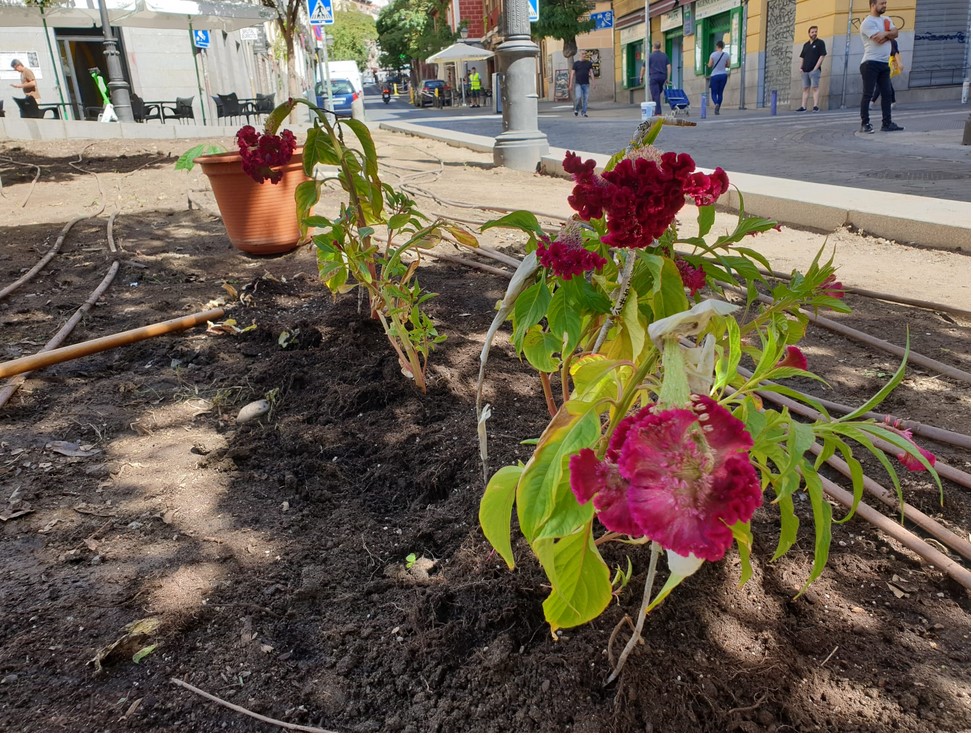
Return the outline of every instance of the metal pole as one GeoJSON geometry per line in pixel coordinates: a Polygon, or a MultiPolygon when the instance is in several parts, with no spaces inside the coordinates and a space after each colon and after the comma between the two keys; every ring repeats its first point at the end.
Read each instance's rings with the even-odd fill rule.
{"type": "Polygon", "coordinates": [[[644,101],[651,102],[648,60],[651,52],[650,7],[650,0],[644,0],[644,12],[645,26],[643,56],[643,65],[644,101]]]}
{"type": "Polygon", "coordinates": [[[200,103],[203,125],[207,125],[206,118],[207,97],[205,97],[199,71],[199,64],[196,57],[193,28],[191,17],[187,16],[189,32],[190,47],[194,58],[194,69],[197,81],[197,87],[200,98],[200,103]]]}
{"type": "Polygon", "coordinates": [[[51,43],[49,33],[49,29],[46,20],[44,4],[40,4],[40,10],[45,38],[48,48],[52,64],[52,69],[54,76],[54,80],[63,113],[66,119],[67,113],[67,106],[64,99],[63,90],[57,70],[57,64],[51,43]]]}
{"type": "Polygon", "coordinates": [[[99,8],[104,39],[104,53],[108,69],[109,80],[108,85],[115,115],[119,122],[134,122],[134,118],[130,99],[129,86],[124,78],[120,61],[117,42],[112,32],[107,8],[105,0],[100,0],[99,8]]]}
{"type": "Polygon", "coordinates": [[[321,60],[323,75],[325,81],[323,90],[324,94],[324,108],[333,112],[333,106],[331,86],[331,78],[329,65],[328,46],[328,37],[326,28],[322,28],[322,49],[321,60]]]}
{"type": "Polygon", "coordinates": [[[850,44],[852,28],[854,0],[849,0],[849,4],[845,47],[843,76],[841,98],[840,109],[846,109],[846,94],[848,78],[848,70],[850,50],[850,44]]]}
{"type": "Polygon", "coordinates": [[[537,121],[538,99],[536,84],[536,60],[539,54],[538,46],[531,41],[528,2],[524,0],[508,0],[503,11],[504,21],[504,41],[497,49],[498,66],[502,74],[501,95],[503,132],[495,139],[494,152],[494,164],[519,170],[534,171],[549,148],[547,136],[538,129],[537,121]]]}

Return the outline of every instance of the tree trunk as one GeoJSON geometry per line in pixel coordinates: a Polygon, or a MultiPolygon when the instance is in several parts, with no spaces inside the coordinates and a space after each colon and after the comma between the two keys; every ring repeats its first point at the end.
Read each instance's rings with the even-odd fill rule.
{"type": "MultiPolygon", "coordinates": [[[[287,88],[289,97],[293,99],[300,98],[302,94],[297,73],[295,56],[294,51],[294,40],[292,34],[286,34],[285,37],[287,57],[287,88]]],[[[296,124],[298,114],[297,107],[291,110],[288,120],[292,124],[296,124]]]]}

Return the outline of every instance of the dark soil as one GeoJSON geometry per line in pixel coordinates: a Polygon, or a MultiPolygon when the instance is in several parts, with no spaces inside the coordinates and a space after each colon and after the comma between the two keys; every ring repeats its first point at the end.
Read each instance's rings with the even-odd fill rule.
{"type": "MultiPolygon", "coordinates": [[[[552,639],[541,612],[546,580],[522,544],[515,547],[520,567],[509,573],[477,529],[481,482],[473,404],[480,345],[506,284],[504,278],[437,261],[421,270],[422,285],[439,294],[430,310],[449,340],[432,355],[427,396],[404,378],[379,326],[360,315],[353,293],[333,301],[318,282],[311,252],[253,261],[230,248],[218,219],[204,212],[147,209],[114,222],[123,265],[107,297],[70,337],[75,342],[201,310],[211,300],[226,299],[241,334],[184,331],[63,363],[33,374],[0,412],[0,508],[31,511],[0,524],[0,729],[11,731],[259,731],[273,728],[172,685],[173,676],[267,717],[340,731],[970,731],[970,601],[967,591],[858,518],[835,528],[831,564],[806,595],[794,598],[810,569],[814,537],[806,498],[798,504],[803,523],[798,547],[775,563],[776,513],[766,504],[755,518],[755,577],[741,590],[737,555],[704,568],[648,618],[644,637],[617,684],[607,687],[609,635],[622,617],[638,610],[648,549],[611,547],[605,554],[614,565],[631,555],[637,575],[600,620],[552,639]],[[133,621],[157,617],[162,626],[95,670],[90,660],[133,621]],[[239,408],[265,397],[273,410],[260,421],[236,424],[239,408]],[[86,457],[58,454],[54,441],[71,442],[86,457]],[[152,643],[159,646],[135,664],[131,653],[152,643]],[[295,337],[287,350],[279,345],[284,331],[295,337]]],[[[74,226],[54,263],[2,303],[3,360],[37,351],[98,283],[109,264],[102,217],[74,226]]],[[[499,337],[488,373],[493,467],[530,456],[521,440],[537,436],[547,422],[539,383],[499,337]]],[[[912,349],[962,367],[969,365],[969,320],[849,296],[857,313],[841,320],[897,342],[911,324],[912,349]]],[[[831,387],[804,386],[820,396],[851,404],[869,397],[896,368],[897,360],[812,326],[807,354],[831,387]]],[[[886,408],[894,413],[965,433],[970,426],[969,387],[913,368],[886,408]]],[[[905,498],[965,538],[970,532],[969,490],[945,481],[943,505],[928,475],[903,473],[905,498]]],[[[48,249],[62,225],[1,226],[0,283],[12,282],[48,249]]],[[[944,461],[969,472],[969,451],[925,442],[944,461]]]]}

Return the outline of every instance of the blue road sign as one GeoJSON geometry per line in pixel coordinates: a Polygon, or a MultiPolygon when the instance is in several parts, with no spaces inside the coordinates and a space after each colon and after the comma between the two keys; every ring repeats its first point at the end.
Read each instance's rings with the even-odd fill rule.
{"type": "Polygon", "coordinates": [[[528,0],[529,12],[528,10],[529,22],[537,22],[539,19],[539,0],[528,0]]]}
{"type": "Polygon", "coordinates": [[[311,25],[329,25],[334,24],[334,14],[332,0],[307,0],[308,10],[311,25]]]}
{"type": "Polygon", "coordinates": [[[595,21],[595,30],[608,29],[612,29],[614,25],[613,11],[606,11],[602,12],[592,13],[590,16],[591,20],[595,21]]]}
{"type": "Polygon", "coordinates": [[[210,47],[210,32],[207,30],[197,30],[193,29],[193,43],[196,48],[207,49],[210,47]]]}

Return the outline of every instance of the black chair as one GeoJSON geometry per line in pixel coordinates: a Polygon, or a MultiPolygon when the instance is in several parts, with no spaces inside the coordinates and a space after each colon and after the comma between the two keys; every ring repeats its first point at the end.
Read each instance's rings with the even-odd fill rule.
{"type": "Polygon", "coordinates": [[[252,113],[259,119],[259,115],[268,115],[275,109],[275,94],[266,94],[256,93],[256,101],[253,106],[252,113]]]}
{"type": "Polygon", "coordinates": [[[3,108],[4,102],[4,100],[0,99],[0,118],[5,117],[5,112],[3,108]]]}
{"type": "Polygon", "coordinates": [[[44,118],[47,112],[52,112],[52,119],[60,119],[60,111],[56,105],[40,106],[37,101],[32,97],[28,96],[24,98],[13,97],[20,110],[21,118],[38,119],[44,118]]]}
{"type": "Polygon", "coordinates": [[[216,95],[219,99],[217,104],[218,112],[218,119],[224,117],[232,120],[236,118],[244,117],[249,125],[250,120],[251,110],[243,106],[234,92],[227,95],[216,95]]]}
{"type": "Polygon", "coordinates": [[[134,93],[130,93],[131,108],[135,122],[144,123],[146,119],[146,106],[142,98],[138,95],[134,93]]]}
{"type": "Polygon", "coordinates": [[[193,106],[194,96],[187,98],[181,98],[177,97],[174,105],[170,104],[161,104],[147,114],[146,119],[158,119],[163,123],[170,119],[176,119],[182,121],[189,119],[195,120],[193,106]]]}

